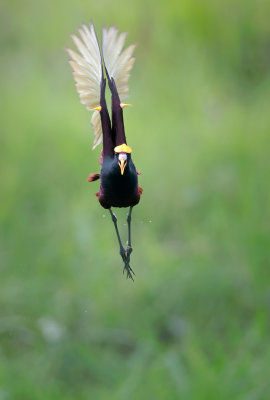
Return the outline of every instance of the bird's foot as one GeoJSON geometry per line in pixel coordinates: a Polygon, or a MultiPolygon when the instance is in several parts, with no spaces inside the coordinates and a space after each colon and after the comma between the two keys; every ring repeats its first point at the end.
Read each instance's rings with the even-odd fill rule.
{"type": "Polygon", "coordinates": [[[133,270],[130,266],[129,264],[130,262],[130,255],[132,251],[132,249],[129,245],[125,251],[124,248],[121,248],[120,250],[120,254],[124,263],[123,274],[126,272],[127,279],[129,278],[133,280],[134,281],[132,274],[135,275],[134,271],[133,270]]]}
{"type": "Polygon", "coordinates": [[[127,275],[127,278],[131,278],[130,279],[134,280],[132,276],[132,272],[135,275],[134,271],[132,269],[129,264],[129,261],[126,256],[126,253],[124,253],[120,252],[120,254],[122,258],[124,264],[123,273],[123,275],[126,271],[127,275]]]}
{"type": "Polygon", "coordinates": [[[135,276],[135,274],[133,270],[130,266],[129,264],[130,262],[130,256],[133,250],[131,246],[128,244],[126,249],[125,252],[126,260],[124,269],[123,274],[126,269],[127,274],[127,278],[130,278],[134,281],[132,274],[135,276]]]}
{"type": "Polygon", "coordinates": [[[126,276],[127,280],[129,277],[134,283],[134,279],[132,275],[132,273],[135,277],[135,274],[133,270],[128,263],[126,263],[123,270],[123,275],[126,271],[126,276]]]}

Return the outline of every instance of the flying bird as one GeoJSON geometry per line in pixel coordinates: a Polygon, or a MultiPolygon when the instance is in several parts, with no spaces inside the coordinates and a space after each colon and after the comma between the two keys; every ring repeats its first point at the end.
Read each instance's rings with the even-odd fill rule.
{"type": "Polygon", "coordinates": [[[85,105],[87,109],[93,111],[91,122],[94,133],[94,150],[102,141],[102,151],[99,160],[101,167],[100,174],[90,174],[88,181],[92,182],[100,179],[99,191],[95,194],[102,207],[109,210],[115,229],[124,266],[123,273],[126,272],[127,278],[133,279],[134,272],[130,265],[130,256],[132,251],[131,240],[131,216],[133,207],[139,203],[143,191],[138,185],[138,177],[139,173],[136,169],[131,157],[132,149],[127,145],[123,116],[123,109],[131,104],[122,103],[129,93],[128,81],[135,59],[133,55],[136,45],[131,45],[123,50],[127,33],[120,33],[115,26],[102,28],[102,44],[100,48],[93,24],[90,22],[88,26],[83,24],[79,30],[79,36],[71,35],[78,52],[68,49],[67,50],[71,58],[69,62],[72,68],[76,87],[81,103],[85,105]],[[116,216],[111,207],[130,207],[127,215],[128,239],[126,249],[122,243],[118,228],[116,216]],[[105,94],[107,80],[111,95],[111,119],[108,111],[105,94]]]}

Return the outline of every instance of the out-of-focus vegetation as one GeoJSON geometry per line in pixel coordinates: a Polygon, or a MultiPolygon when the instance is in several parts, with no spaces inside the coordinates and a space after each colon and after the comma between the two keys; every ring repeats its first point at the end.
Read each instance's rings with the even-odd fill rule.
{"type": "MultiPolygon", "coordinates": [[[[0,6],[1,80],[0,104],[1,122],[1,208],[0,343],[0,399],[4,400],[173,399],[225,399],[254,400],[269,399],[270,354],[269,335],[270,281],[269,222],[270,115],[269,110],[270,80],[270,3],[266,1],[141,1],[29,1],[2,1],[0,6]],[[87,184],[88,173],[97,172],[99,151],[91,152],[92,138],[90,115],[79,102],[64,47],[73,45],[68,35],[91,18],[99,34],[103,24],[116,24],[120,29],[129,31],[128,43],[137,42],[137,59],[130,82],[132,108],[125,110],[126,130],[137,168],[143,172],[139,180],[144,192],[141,204],[134,210],[132,267],[137,271],[135,283],[125,280],[112,223],[106,211],[101,208],[94,196],[99,183],[87,184]]],[[[121,224],[125,224],[125,211],[117,210],[121,224]]],[[[123,236],[127,226],[121,226],[123,236]]]]}

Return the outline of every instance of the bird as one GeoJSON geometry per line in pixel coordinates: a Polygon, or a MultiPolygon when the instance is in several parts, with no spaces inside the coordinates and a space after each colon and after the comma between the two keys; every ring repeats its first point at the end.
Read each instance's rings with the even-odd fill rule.
{"type": "Polygon", "coordinates": [[[133,207],[137,205],[140,201],[143,190],[138,184],[138,177],[140,173],[136,168],[132,160],[132,149],[127,143],[123,114],[124,108],[131,105],[122,102],[129,94],[128,82],[135,59],[134,55],[135,45],[133,44],[124,49],[127,33],[120,33],[116,26],[103,27],[101,46],[99,44],[93,23],[90,21],[88,25],[84,24],[78,29],[79,35],[71,35],[77,51],[68,48],[67,51],[70,57],[69,62],[72,69],[76,88],[79,95],[80,102],[85,105],[87,109],[93,111],[91,122],[94,133],[94,139],[93,150],[102,142],[101,155],[99,159],[100,167],[100,172],[91,174],[88,179],[88,183],[100,180],[99,191],[95,194],[101,206],[109,211],[115,230],[119,246],[119,252],[124,264],[123,271],[127,277],[134,281],[134,272],[130,265],[130,256],[133,250],[131,242],[131,218],[133,207]],[[129,207],[127,217],[128,235],[127,246],[124,247],[119,233],[116,214],[112,211],[112,207],[116,208],[129,207]],[[108,110],[106,100],[106,86],[107,82],[111,96],[111,117],[108,110]]]}

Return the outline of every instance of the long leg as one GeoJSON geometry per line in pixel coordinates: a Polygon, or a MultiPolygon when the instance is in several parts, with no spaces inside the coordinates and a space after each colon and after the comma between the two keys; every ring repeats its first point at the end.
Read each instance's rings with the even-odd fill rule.
{"type": "Polygon", "coordinates": [[[124,269],[123,273],[126,269],[127,274],[127,278],[133,279],[131,272],[132,273],[135,274],[129,265],[129,261],[127,259],[126,252],[121,241],[121,240],[117,224],[117,219],[116,215],[112,212],[111,207],[109,210],[113,221],[117,237],[120,249],[120,254],[125,265],[124,268],[124,269]]]}
{"type": "Polygon", "coordinates": [[[129,212],[127,215],[128,233],[128,240],[127,244],[126,255],[128,262],[130,261],[130,256],[132,252],[131,239],[131,215],[133,207],[130,207],[129,212]]]}

